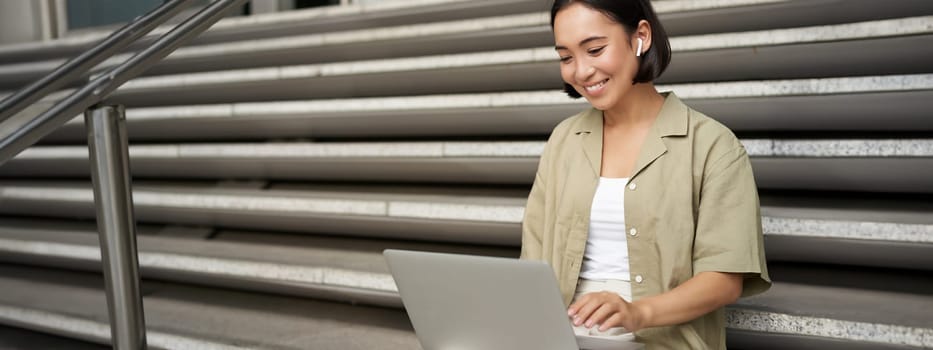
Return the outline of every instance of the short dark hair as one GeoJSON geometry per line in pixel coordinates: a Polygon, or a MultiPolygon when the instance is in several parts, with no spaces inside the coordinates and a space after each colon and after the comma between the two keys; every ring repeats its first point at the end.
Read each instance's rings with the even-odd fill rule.
{"type": "MultiPolygon", "coordinates": [[[[641,20],[645,20],[652,26],[652,45],[645,53],[640,56],[640,64],[639,69],[632,84],[651,82],[658,78],[668,66],[671,58],[671,50],[668,37],[649,0],[555,0],[551,9],[550,23],[553,31],[555,18],[558,12],[573,3],[578,3],[600,12],[621,25],[629,36],[633,33],[641,20]]],[[[579,98],[583,96],[570,85],[564,82],[564,90],[571,98],[579,98]]]]}

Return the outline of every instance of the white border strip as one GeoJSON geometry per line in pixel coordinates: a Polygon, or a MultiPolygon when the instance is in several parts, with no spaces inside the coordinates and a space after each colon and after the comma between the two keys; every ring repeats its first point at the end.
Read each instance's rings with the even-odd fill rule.
{"type": "MultiPolygon", "coordinates": [[[[139,266],[143,268],[157,268],[219,276],[223,276],[274,281],[294,282],[307,284],[359,288],[391,292],[398,292],[391,275],[386,274],[325,267],[319,267],[206,257],[154,252],[138,252],[139,266]]],[[[0,251],[90,261],[101,261],[100,248],[91,246],[40,241],[30,241],[0,238],[0,251]]]]}
{"type": "MultiPolygon", "coordinates": [[[[199,209],[245,210],[254,211],[272,211],[298,213],[332,214],[378,216],[387,216],[387,202],[376,200],[359,200],[339,199],[255,196],[201,193],[203,194],[178,193],[138,190],[132,192],[135,206],[154,206],[199,209]]],[[[0,197],[5,198],[12,198],[28,200],[53,200],[73,202],[93,202],[93,193],[92,189],[0,186],[0,197]]]]}
{"type": "Polygon", "coordinates": [[[906,157],[933,157],[933,139],[914,139],[858,140],[777,140],[755,139],[743,139],[741,142],[750,156],[775,157],[906,157]]]}
{"type": "MultiPolygon", "coordinates": [[[[168,60],[176,58],[217,57],[227,55],[275,50],[304,49],[327,46],[415,38],[453,34],[481,33],[486,31],[549,25],[549,15],[545,13],[523,14],[441,22],[435,22],[387,27],[381,27],[347,31],[305,35],[298,35],[279,38],[269,38],[200,45],[182,48],[169,55],[168,60]]],[[[129,58],[116,56],[108,63],[113,64],[121,62],[129,58]]]]}
{"type": "Polygon", "coordinates": [[[749,310],[728,309],[726,315],[727,328],[770,333],[781,333],[795,335],[801,335],[840,339],[848,341],[862,341],[878,343],[924,347],[933,347],[933,329],[909,327],[893,325],[838,320],[826,318],[802,316],[749,310]]]}
{"type": "Polygon", "coordinates": [[[524,206],[494,205],[483,205],[448,203],[414,202],[393,202],[389,202],[389,217],[399,217],[440,220],[474,221],[504,223],[521,223],[524,213],[524,206]]]}
{"type": "Polygon", "coordinates": [[[436,69],[446,69],[543,62],[557,63],[557,57],[552,48],[538,48],[488,52],[482,52],[459,54],[448,54],[414,57],[366,60],[360,61],[288,66],[239,69],[214,72],[200,72],[137,78],[126,82],[119,90],[126,92],[137,90],[152,89],[183,86],[199,86],[217,84],[304,79],[398,72],[411,72],[436,69]]]}
{"type": "Polygon", "coordinates": [[[880,222],[805,219],[781,217],[762,216],[762,222],[763,230],[767,235],[843,239],[905,242],[916,243],[933,243],[933,225],[880,222]]]}
{"type": "MultiPolygon", "coordinates": [[[[352,200],[316,198],[267,197],[263,196],[192,194],[137,190],[133,193],[135,206],[146,205],[156,207],[176,207],[210,210],[249,210],[259,212],[301,212],[309,214],[323,214],[378,216],[397,218],[490,222],[512,224],[521,224],[525,206],[513,205],[486,205],[465,203],[431,202],[420,200],[401,201],[387,200],[352,200]],[[360,208],[354,203],[363,203],[360,208]]],[[[924,243],[933,243],[933,225],[883,222],[805,219],[769,216],[762,216],[762,222],[764,234],[805,237],[840,238],[846,239],[924,243]]],[[[90,203],[94,200],[91,189],[34,187],[23,186],[0,186],[0,199],[64,201],[90,203]]],[[[75,257],[90,258],[90,255],[80,255],[75,257]]],[[[89,253],[69,252],[74,254],[91,254],[89,253]]]]}
{"type": "MultiPolygon", "coordinates": [[[[181,106],[127,109],[128,121],[148,119],[168,119],[194,117],[239,117],[261,115],[287,115],[337,112],[341,113],[371,111],[511,107],[553,105],[574,105],[587,106],[584,100],[572,100],[559,91],[529,91],[504,93],[436,95],[401,97],[262,102],[227,104],[181,106]]],[[[681,99],[703,99],[813,95],[896,92],[901,91],[933,90],[933,74],[913,74],[884,76],[752,81],[663,85],[656,86],[659,91],[674,91],[681,99]]]]}
{"type": "Polygon", "coordinates": [[[664,1],[652,1],[652,6],[657,14],[666,13],[682,12],[734,7],[782,3],[786,3],[790,0],[706,0],[702,1],[692,0],[668,0],[664,1]]]}
{"type": "Polygon", "coordinates": [[[741,81],[737,82],[709,83],[695,83],[657,86],[658,91],[673,91],[682,99],[708,99],[793,96],[870,93],[927,90],[933,90],[933,74],[912,74],[910,75],[896,75],[861,77],[825,78],[786,80],[741,81]]]}
{"type": "MultiPolygon", "coordinates": [[[[193,160],[254,159],[258,161],[368,158],[377,159],[402,158],[446,158],[469,157],[510,158],[538,158],[543,151],[545,143],[540,141],[494,142],[407,142],[387,143],[383,142],[357,143],[271,143],[147,145],[131,146],[129,152],[131,159],[152,159],[157,161],[176,160],[193,160]]],[[[933,139],[844,140],[783,140],[745,139],[741,141],[750,157],[869,158],[933,157],[933,139]]],[[[14,158],[20,160],[88,160],[87,148],[79,146],[41,146],[29,148],[14,158]]]]}
{"type": "Polygon", "coordinates": [[[804,44],[809,43],[852,40],[864,40],[887,37],[921,35],[933,33],[933,16],[924,16],[841,24],[743,32],[674,37],[670,38],[671,50],[677,53],[689,51],[718,50],[733,48],[804,44]]]}
{"type": "MultiPolygon", "coordinates": [[[[588,107],[587,101],[570,99],[561,91],[527,91],[521,92],[434,95],[293,101],[256,102],[206,105],[184,105],[164,107],[132,108],[127,110],[127,119],[130,123],[142,120],[168,120],[192,118],[237,118],[298,115],[302,118],[313,118],[314,114],[393,111],[540,106],[558,105],[588,107]]],[[[656,86],[659,91],[674,91],[681,99],[709,99],[814,95],[899,92],[927,90],[933,90],[933,74],[888,75],[887,76],[751,81],[665,85],[656,86]]],[[[84,123],[80,115],[67,123],[78,124],[84,123]]]]}

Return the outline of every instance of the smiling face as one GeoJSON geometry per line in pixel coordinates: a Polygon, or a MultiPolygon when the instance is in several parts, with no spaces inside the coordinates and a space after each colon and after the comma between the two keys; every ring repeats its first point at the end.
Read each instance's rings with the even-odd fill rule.
{"type": "MultiPolygon", "coordinates": [[[[555,47],[561,60],[560,66],[562,79],[588,100],[593,107],[602,110],[614,109],[633,87],[633,81],[637,73],[639,61],[635,51],[638,44],[636,35],[629,35],[623,26],[602,13],[576,2],[557,12],[554,22],[555,47]]],[[[648,49],[644,42],[643,51],[648,49]]]]}

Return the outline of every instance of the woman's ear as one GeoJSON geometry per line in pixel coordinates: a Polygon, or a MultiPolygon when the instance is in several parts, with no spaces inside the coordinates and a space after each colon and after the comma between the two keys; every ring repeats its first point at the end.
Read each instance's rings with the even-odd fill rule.
{"type": "Polygon", "coordinates": [[[650,23],[646,20],[641,20],[638,24],[634,31],[632,39],[633,43],[633,47],[637,50],[638,47],[641,46],[641,52],[636,52],[639,56],[643,56],[651,48],[652,40],[652,29],[650,23]],[[640,44],[638,39],[642,39],[640,44]]]}

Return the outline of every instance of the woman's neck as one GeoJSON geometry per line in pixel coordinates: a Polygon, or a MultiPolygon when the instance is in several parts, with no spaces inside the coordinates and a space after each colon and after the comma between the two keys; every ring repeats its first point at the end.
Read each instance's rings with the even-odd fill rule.
{"type": "Polygon", "coordinates": [[[604,111],[604,126],[608,128],[620,127],[625,128],[638,125],[651,124],[657,116],[664,102],[664,97],[658,93],[652,83],[641,83],[633,86],[631,90],[621,99],[617,105],[610,109],[604,111]]]}

